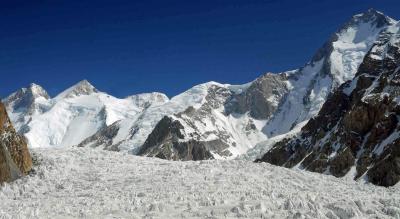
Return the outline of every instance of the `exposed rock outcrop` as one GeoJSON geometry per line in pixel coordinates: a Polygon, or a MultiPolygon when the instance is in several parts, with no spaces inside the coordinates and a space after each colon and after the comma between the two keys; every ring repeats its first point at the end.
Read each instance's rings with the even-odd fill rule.
{"type": "Polygon", "coordinates": [[[303,128],[299,136],[291,139],[287,139],[277,144],[259,160],[290,168],[296,165],[310,171],[329,174],[340,177],[350,174],[355,180],[363,178],[375,184],[385,186],[392,186],[400,180],[400,125],[399,121],[400,115],[400,103],[399,99],[400,91],[400,24],[398,23],[382,32],[360,66],[355,78],[341,86],[336,92],[329,96],[318,115],[310,120],[303,128]]]}
{"type": "Polygon", "coordinates": [[[247,90],[239,94],[233,96],[227,107],[228,112],[231,111],[242,114],[249,112],[252,117],[256,119],[266,119],[270,118],[277,109],[279,104],[281,100],[288,91],[287,82],[288,79],[286,74],[276,74],[268,73],[258,78],[251,84],[247,90]]]}
{"type": "Polygon", "coordinates": [[[95,134],[87,138],[77,145],[79,147],[83,147],[85,146],[95,148],[101,146],[106,150],[115,151],[119,151],[118,145],[113,144],[113,138],[117,135],[120,128],[119,125],[119,121],[117,121],[110,125],[111,126],[106,126],[102,128],[95,134]]]}
{"type": "MultiPolygon", "coordinates": [[[[183,111],[175,114],[164,117],[155,127],[141,148],[139,155],[154,156],[166,159],[179,160],[192,160],[220,158],[220,157],[231,158],[238,154],[243,153],[254,144],[265,136],[256,126],[252,117],[239,114],[235,114],[240,116],[235,117],[234,112],[226,109],[233,109],[231,104],[237,94],[227,86],[212,82],[204,86],[206,92],[199,104],[194,106],[190,106],[183,111]],[[233,122],[238,124],[227,125],[233,122]]],[[[245,92],[249,91],[248,88],[245,92]]]]}
{"type": "Polygon", "coordinates": [[[177,160],[201,160],[212,159],[213,156],[208,149],[204,143],[194,140],[184,141],[184,135],[181,133],[184,128],[180,122],[169,117],[165,116],[157,125],[153,131],[149,136],[145,143],[141,148],[138,154],[141,155],[162,158],[160,159],[177,160]]]}
{"type": "Polygon", "coordinates": [[[86,80],[82,80],[70,88],[66,90],[57,96],[56,98],[71,98],[84,95],[89,95],[93,93],[97,93],[99,92],[91,83],[86,80]]]}
{"type": "Polygon", "coordinates": [[[27,174],[31,170],[32,164],[32,160],[28,150],[27,145],[24,138],[16,133],[9,119],[6,111],[4,106],[0,101],[0,182],[6,182],[11,181],[19,177],[27,174]]]}

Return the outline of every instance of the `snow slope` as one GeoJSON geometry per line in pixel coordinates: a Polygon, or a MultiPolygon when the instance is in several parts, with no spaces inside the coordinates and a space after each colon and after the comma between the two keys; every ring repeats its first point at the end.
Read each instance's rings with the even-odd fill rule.
{"type": "Polygon", "coordinates": [[[232,218],[236,217],[265,218],[400,218],[400,187],[385,188],[302,171],[292,170],[273,166],[264,163],[260,164],[244,161],[224,161],[174,162],[157,159],[133,156],[126,154],[86,148],[41,148],[32,150],[40,165],[35,167],[36,173],[0,188],[0,218],[13,218],[17,215],[21,218],[169,218],[232,218]]]}
{"type": "Polygon", "coordinates": [[[95,88],[87,81],[83,80],[62,92],[54,98],[50,98],[44,90],[38,85],[32,85],[28,88],[24,88],[14,93],[5,99],[10,116],[18,131],[24,134],[28,140],[30,147],[67,146],[72,146],[80,143],[86,138],[94,134],[102,128],[110,125],[118,121],[132,118],[147,107],[168,101],[168,97],[163,94],[159,93],[140,94],[131,96],[124,99],[119,99],[99,91],[95,88]],[[42,91],[39,94],[36,90],[42,91]],[[45,99],[43,94],[46,94],[45,99]]]}
{"type": "Polygon", "coordinates": [[[49,110],[42,114],[32,116],[32,121],[28,122],[29,131],[25,134],[31,147],[64,146],[70,146],[78,144],[84,139],[92,135],[98,130],[103,127],[111,124],[118,120],[131,117],[141,110],[130,101],[122,99],[118,99],[103,93],[92,90],[95,88],[87,88],[87,86],[92,86],[85,83],[86,88],[82,88],[82,81],[76,85],[68,89],[49,101],[52,104],[49,110]]]}
{"type": "Polygon", "coordinates": [[[25,135],[28,140],[30,147],[69,146],[77,145],[124,151],[134,152],[141,147],[158,122],[165,116],[173,116],[183,112],[189,108],[197,109],[212,108],[209,115],[205,114],[194,123],[190,119],[185,121],[186,132],[196,131],[203,135],[201,139],[212,140],[222,135],[230,137],[226,141],[228,145],[238,145],[238,147],[230,147],[232,156],[236,156],[245,152],[260,140],[265,140],[265,135],[261,133],[262,124],[255,132],[247,133],[243,130],[252,119],[246,115],[225,115],[223,106],[230,96],[246,86],[237,86],[225,85],[214,82],[210,82],[198,85],[170,99],[164,94],[155,92],[151,93],[134,95],[120,99],[99,91],[87,81],[83,80],[52,98],[48,96],[44,89],[37,85],[23,88],[6,98],[7,108],[19,132],[25,135]],[[210,99],[211,93],[216,89],[222,89],[230,95],[220,97],[216,100],[210,99]],[[40,93],[35,91],[40,89],[40,93]]]}

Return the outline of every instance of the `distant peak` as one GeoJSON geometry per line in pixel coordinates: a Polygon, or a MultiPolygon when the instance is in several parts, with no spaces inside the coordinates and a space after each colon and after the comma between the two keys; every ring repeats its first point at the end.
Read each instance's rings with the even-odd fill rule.
{"type": "Polygon", "coordinates": [[[45,89],[41,86],[37,84],[33,83],[31,83],[28,88],[28,89],[34,97],[44,97],[45,99],[49,99],[50,97],[45,89]]]}
{"type": "Polygon", "coordinates": [[[45,89],[41,86],[37,84],[33,83],[31,83],[27,88],[23,88],[20,90],[24,90],[26,92],[30,93],[34,96],[42,96],[46,98],[47,100],[49,97],[45,89]]]}
{"type": "Polygon", "coordinates": [[[31,88],[36,87],[40,87],[41,89],[41,86],[35,83],[30,83],[28,87],[31,88]]]}
{"type": "Polygon", "coordinates": [[[311,63],[315,63],[325,57],[329,57],[332,52],[333,48],[333,42],[337,41],[341,38],[349,43],[356,43],[367,40],[369,38],[374,36],[386,27],[393,25],[398,22],[397,21],[387,16],[381,12],[371,8],[366,11],[362,13],[353,16],[339,28],[323,46],[317,52],[312,59],[311,63]]]}
{"type": "Polygon", "coordinates": [[[395,23],[395,20],[387,16],[383,13],[379,11],[374,9],[375,8],[370,8],[365,12],[358,14],[354,15],[350,21],[349,23],[351,24],[364,23],[371,22],[375,24],[378,28],[383,26],[393,24],[394,21],[395,23]]]}
{"type": "Polygon", "coordinates": [[[89,81],[85,79],[84,79],[80,81],[76,84],[82,84],[91,85],[89,81]]]}
{"type": "Polygon", "coordinates": [[[83,95],[88,95],[92,93],[97,93],[98,91],[88,80],[84,79],[76,84],[72,87],[76,94],[83,95]]]}
{"type": "Polygon", "coordinates": [[[369,15],[367,14],[373,15],[377,15],[377,14],[381,15],[385,15],[383,13],[373,8],[369,8],[364,14],[369,15]]]}
{"type": "Polygon", "coordinates": [[[57,98],[68,98],[80,96],[84,95],[88,95],[99,92],[90,82],[85,79],[79,82],[66,90],[57,96],[57,98]]]}
{"type": "Polygon", "coordinates": [[[33,98],[44,97],[45,99],[49,99],[50,98],[48,94],[44,88],[37,84],[33,83],[32,83],[27,87],[25,87],[20,89],[13,93],[8,97],[7,97],[5,102],[9,101],[13,101],[15,99],[20,99],[25,97],[31,99],[33,98]]]}
{"type": "Polygon", "coordinates": [[[6,105],[6,106],[11,107],[15,110],[16,109],[21,109],[19,108],[28,109],[34,109],[35,107],[34,108],[35,103],[38,99],[43,98],[46,100],[50,100],[50,97],[44,88],[37,84],[33,83],[32,83],[28,86],[20,89],[13,93],[3,100],[6,105]]]}
{"type": "Polygon", "coordinates": [[[85,88],[91,90],[96,90],[95,92],[97,92],[97,89],[87,80],[85,79],[83,80],[82,80],[75,85],[74,86],[74,87],[79,88],[85,88]]]}

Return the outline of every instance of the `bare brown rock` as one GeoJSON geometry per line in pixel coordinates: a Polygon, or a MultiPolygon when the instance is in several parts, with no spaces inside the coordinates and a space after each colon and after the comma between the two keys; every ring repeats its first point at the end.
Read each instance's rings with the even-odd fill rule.
{"type": "Polygon", "coordinates": [[[32,164],[32,160],[28,150],[27,145],[24,138],[16,133],[9,119],[6,111],[4,105],[0,102],[0,182],[7,182],[15,179],[20,176],[25,175],[31,170],[32,164]]]}

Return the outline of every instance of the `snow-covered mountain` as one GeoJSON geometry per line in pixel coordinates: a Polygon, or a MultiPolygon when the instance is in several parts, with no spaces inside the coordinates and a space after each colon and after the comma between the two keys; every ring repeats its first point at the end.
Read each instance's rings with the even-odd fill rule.
{"type": "Polygon", "coordinates": [[[364,57],[378,37],[379,33],[387,27],[394,24],[394,20],[370,8],[366,13],[356,15],[334,34],[316,54],[311,61],[302,68],[292,72],[286,73],[288,76],[289,91],[284,100],[280,102],[278,111],[268,123],[264,130],[268,135],[273,136],[286,133],[296,126],[316,115],[331,92],[344,82],[353,78],[364,57]]]}
{"type": "Polygon", "coordinates": [[[387,27],[381,32],[361,64],[355,77],[341,86],[327,99],[318,115],[309,121],[303,128],[298,136],[286,139],[274,145],[260,160],[287,167],[298,166],[303,169],[342,177],[348,175],[356,180],[364,179],[378,185],[391,186],[400,181],[400,103],[399,99],[400,91],[400,21],[387,27]]]}
{"type": "MultiPolygon", "coordinates": [[[[214,147],[215,153],[225,157],[231,157],[243,153],[254,144],[259,141],[266,138],[261,132],[262,126],[254,127],[254,119],[246,115],[230,115],[226,114],[224,105],[233,94],[230,85],[224,85],[214,82],[210,82],[204,84],[198,85],[181,94],[174,97],[166,102],[149,106],[132,118],[120,121],[99,131],[96,137],[87,139],[79,146],[98,146],[122,150],[129,150],[135,153],[145,153],[142,147],[148,138],[162,131],[180,132],[179,136],[184,138],[178,140],[183,142],[191,140],[205,142],[213,142],[206,146],[214,147]],[[172,121],[179,120],[182,129],[176,130],[169,130],[169,124],[160,131],[160,127],[159,123],[166,121],[166,116],[172,121]],[[253,128],[245,132],[246,126],[253,128]],[[101,139],[100,143],[97,139],[101,139]]],[[[149,139],[145,147],[160,148],[159,141],[168,139],[157,139],[152,146],[148,144],[153,140],[149,139]]],[[[154,152],[146,155],[158,155],[154,152]]],[[[168,138],[171,136],[163,136],[162,138],[168,138]]],[[[180,155],[177,159],[184,159],[180,155]]],[[[172,157],[165,157],[171,160],[172,157]]],[[[179,139],[169,139],[174,141],[179,139]]]]}
{"type": "Polygon", "coordinates": [[[267,141],[259,143],[246,154],[247,159],[254,159],[258,156],[262,156],[272,145],[283,138],[295,135],[307,122],[311,118],[317,114],[329,95],[343,83],[353,78],[357,70],[367,53],[378,39],[380,34],[387,28],[396,24],[395,20],[377,11],[371,9],[364,13],[355,15],[334,34],[304,67],[291,72],[287,72],[288,76],[289,91],[280,103],[276,113],[268,122],[263,131],[270,137],[267,141]]]}
{"type": "MultiPolygon", "coordinates": [[[[124,99],[119,99],[99,91],[91,85],[88,81],[84,80],[69,88],[53,98],[49,98],[47,94],[44,98],[42,94],[46,94],[43,88],[36,85],[24,88],[10,95],[5,101],[8,111],[11,112],[11,117],[16,125],[18,131],[26,136],[31,147],[64,146],[69,146],[76,145],[86,138],[92,135],[102,128],[110,125],[117,121],[133,117],[144,109],[143,103],[131,97],[124,99]]],[[[159,101],[156,97],[153,102],[159,101]]]]}
{"type": "Polygon", "coordinates": [[[306,65],[299,69],[276,74],[268,73],[244,85],[231,85],[212,82],[198,85],[170,99],[162,93],[155,93],[136,95],[121,99],[113,97],[96,89],[86,81],[81,82],[53,98],[49,98],[45,91],[37,85],[16,92],[4,100],[18,131],[26,136],[31,147],[77,145],[83,147],[95,147],[109,150],[126,151],[136,154],[176,160],[183,160],[221,158],[235,158],[246,153],[251,158],[268,149],[269,145],[288,135],[295,135],[308,120],[317,114],[329,95],[344,82],[353,78],[365,55],[370,49],[382,31],[396,23],[394,20],[374,10],[368,10],[367,12],[354,16],[330,38],[306,65]]]}

